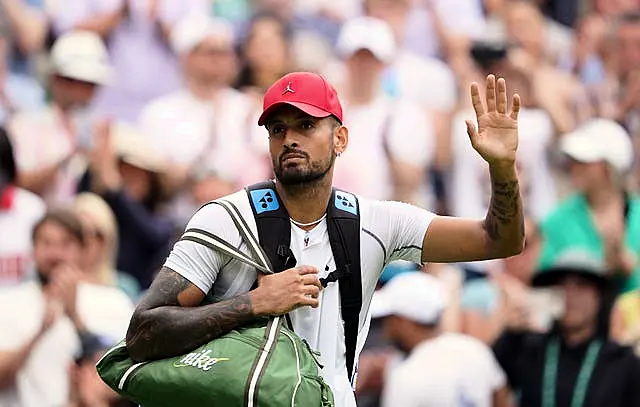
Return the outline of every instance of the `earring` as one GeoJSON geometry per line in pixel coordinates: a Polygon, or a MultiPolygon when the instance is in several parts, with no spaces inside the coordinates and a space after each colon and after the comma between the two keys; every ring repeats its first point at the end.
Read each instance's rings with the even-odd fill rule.
{"type": "Polygon", "coordinates": [[[335,153],[337,154],[337,157],[340,157],[342,153],[340,152],[335,153]]]}

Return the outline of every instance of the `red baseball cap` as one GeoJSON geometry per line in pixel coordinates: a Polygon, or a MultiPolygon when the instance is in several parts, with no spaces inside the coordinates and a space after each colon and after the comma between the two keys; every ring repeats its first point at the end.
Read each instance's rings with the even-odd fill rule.
{"type": "Polygon", "coordinates": [[[279,106],[283,104],[287,104],[296,107],[311,116],[321,118],[327,117],[333,115],[342,123],[343,117],[342,108],[335,88],[321,76],[317,74],[308,72],[294,72],[284,76],[273,84],[266,92],[263,99],[263,111],[258,121],[258,125],[262,126],[270,114],[279,106]]]}

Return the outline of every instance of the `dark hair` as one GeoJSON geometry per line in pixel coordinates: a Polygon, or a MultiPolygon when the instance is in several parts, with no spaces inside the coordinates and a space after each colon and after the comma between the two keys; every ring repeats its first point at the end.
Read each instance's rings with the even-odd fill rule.
{"type": "Polygon", "coordinates": [[[270,20],[278,24],[280,28],[280,32],[285,43],[289,48],[293,37],[293,30],[290,24],[278,15],[268,11],[264,11],[256,14],[252,17],[246,29],[246,33],[238,47],[238,54],[243,61],[235,86],[238,89],[255,86],[254,72],[253,68],[246,59],[245,50],[247,44],[251,39],[254,34],[253,31],[255,25],[259,22],[266,20],[270,20]]]}
{"type": "Polygon", "coordinates": [[[0,126],[0,179],[9,184],[15,184],[17,177],[17,168],[14,154],[14,150],[6,130],[0,126]]]}
{"type": "Polygon", "coordinates": [[[52,223],[61,227],[70,234],[83,246],[85,242],[85,237],[82,223],[78,215],[72,210],[64,208],[56,208],[48,211],[34,226],[32,230],[32,241],[35,242],[39,231],[46,223],[52,223]]]}

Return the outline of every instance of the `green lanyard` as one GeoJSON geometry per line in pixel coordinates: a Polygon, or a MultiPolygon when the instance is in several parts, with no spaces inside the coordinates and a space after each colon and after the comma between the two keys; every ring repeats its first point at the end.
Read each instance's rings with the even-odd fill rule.
{"type": "MultiPolygon", "coordinates": [[[[558,338],[552,338],[547,346],[542,389],[543,401],[542,407],[555,407],[556,399],[557,376],[558,370],[560,347],[558,338]]],[[[583,407],[586,396],[587,388],[597,360],[602,344],[600,340],[594,340],[590,344],[578,375],[572,398],[571,407],[583,407]]]]}

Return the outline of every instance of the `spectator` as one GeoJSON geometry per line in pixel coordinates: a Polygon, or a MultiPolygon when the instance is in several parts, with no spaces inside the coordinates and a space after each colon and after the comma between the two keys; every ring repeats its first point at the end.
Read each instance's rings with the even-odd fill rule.
{"type": "Polygon", "coordinates": [[[198,12],[208,13],[206,2],[201,0],[152,0],[143,2],[128,0],[78,0],[71,6],[63,8],[54,23],[57,33],[63,33],[73,29],[91,30],[109,42],[109,52],[114,68],[114,78],[110,85],[103,88],[95,100],[95,107],[101,115],[130,122],[135,122],[143,106],[155,98],[177,89],[180,82],[177,62],[168,44],[168,35],[174,24],[185,15],[198,12]]]}
{"type": "Polygon", "coordinates": [[[547,289],[530,287],[531,282],[536,266],[542,243],[537,225],[529,217],[526,222],[526,242],[522,254],[501,260],[487,278],[474,279],[466,284],[463,290],[461,298],[463,313],[463,327],[462,332],[477,338],[488,344],[492,344],[504,329],[505,319],[505,310],[517,306],[526,310],[529,320],[529,326],[536,331],[544,331],[561,309],[561,305],[557,300],[553,292],[547,289]]]}
{"type": "Polygon", "coordinates": [[[73,212],[65,210],[49,211],[33,228],[34,259],[38,278],[0,291],[0,326],[4,327],[0,340],[0,404],[4,407],[37,406],[62,406],[68,401],[69,383],[68,368],[80,346],[79,337],[88,332],[113,338],[123,338],[134,307],[125,295],[116,290],[91,284],[85,282],[81,265],[85,241],[81,222],[73,212]]]}
{"type": "Polygon", "coordinates": [[[292,58],[290,53],[291,49],[292,32],[290,26],[276,14],[265,12],[253,17],[248,27],[240,49],[240,53],[242,65],[236,85],[237,88],[255,99],[258,104],[263,94],[270,85],[290,70],[292,58]]]}
{"type": "Polygon", "coordinates": [[[96,365],[99,360],[110,347],[114,345],[107,339],[94,335],[87,334],[81,338],[81,350],[76,356],[74,362],[70,366],[70,377],[71,385],[69,403],[64,406],[68,407],[128,407],[132,405],[107,386],[98,375],[96,365]]]}
{"type": "Polygon", "coordinates": [[[429,407],[463,405],[507,407],[508,391],[505,385],[505,377],[489,348],[473,338],[455,333],[443,333],[440,326],[440,320],[446,304],[444,289],[436,279],[424,273],[405,273],[396,277],[378,292],[372,303],[372,313],[384,319],[385,334],[408,356],[405,360],[387,367],[382,407],[398,406],[409,407],[415,406],[429,407]]]}
{"type": "Polygon", "coordinates": [[[117,259],[118,233],[115,216],[108,204],[96,194],[85,192],[78,195],[74,202],[74,210],[82,221],[86,240],[83,267],[87,274],[88,281],[95,284],[119,288],[129,296],[133,302],[137,300],[140,293],[139,283],[130,274],[116,271],[115,264],[117,259]]]}
{"type": "Polygon", "coordinates": [[[630,168],[633,158],[633,150],[629,136],[623,128],[614,122],[603,119],[595,119],[585,124],[570,134],[563,136],[560,146],[561,152],[569,158],[568,167],[572,183],[577,191],[558,206],[542,223],[544,246],[540,261],[541,268],[551,267],[559,254],[570,248],[579,247],[586,249],[594,256],[603,260],[608,269],[614,273],[620,290],[627,291],[640,287],[640,272],[637,259],[640,248],[640,200],[626,191],[624,183],[624,175],[630,168]]]}
{"type": "Polygon", "coordinates": [[[41,199],[29,192],[16,186],[17,176],[17,171],[12,148],[9,138],[4,129],[0,127],[0,289],[22,282],[28,276],[31,269],[31,253],[32,249],[30,233],[31,229],[44,213],[45,206],[41,199]]]}
{"type": "Polygon", "coordinates": [[[435,141],[431,124],[427,119],[426,113],[414,104],[401,97],[391,98],[381,92],[382,75],[386,65],[392,60],[395,53],[394,38],[386,22],[370,17],[363,17],[352,20],[345,24],[338,40],[337,49],[344,61],[347,74],[342,84],[345,121],[350,127],[350,146],[335,168],[335,185],[373,199],[394,199],[409,202],[426,204],[418,195],[428,165],[433,155],[435,141]]]}
{"type": "Polygon", "coordinates": [[[612,314],[611,329],[611,337],[623,344],[629,345],[633,347],[637,356],[640,357],[640,290],[638,289],[622,295],[617,300],[612,314]]]}
{"type": "Polygon", "coordinates": [[[99,85],[106,84],[110,77],[111,71],[107,61],[107,51],[99,37],[92,33],[79,31],[65,34],[56,41],[51,52],[51,63],[52,67],[50,80],[51,104],[39,110],[18,112],[10,121],[7,128],[15,147],[16,159],[19,171],[19,185],[41,196],[50,204],[70,203],[76,191],[75,185],[86,165],[85,152],[92,138],[92,120],[90,112],[86,109],[99,85]]]}
{"type": "Polygon", "coordinates": [[[42,107],[45,103],[45,96],[44,91],[35,79],[25,74],[19,74],[11,71],[9,65],[9,52],[7,38],[0,35],[0,125],[5,125],[12,114],[22,110],[34,110],[42,107]]]}
{"type": "Polygon", "coordinates": [[[508,328],[493,346],[496,356],[506,373],[510,387],[519,394],[519,407],[580,405],[587,407],[597,406],[630,407],[640,405],[640,389],[637,385],[637,378],[640,373],[640,362],[629,348],[621,346],[607,339],[608,335],[606,304],[608,278],[603,264],[584,251],[569,250],[563,252],[549,268],[541,271],[534,278],[534,286],[558,286],[564,298],[564,311],[552,329],[543,333],[533,333],[528,329],[525,311],[519,307],[509,311],[508,328]]]}
{"type": "MultiPolygon", "coordinates": [[[[234,41],[232,28],[226,21],[201,15],[192,15],[180,21],[172,31],[171,40],[174,50],[180,57],[184,75],[184,88],[154,100],[143,109],[139,122],[143,133],[161,151],[165,152],[170,162],[171,185],[179,193],[172,203],[170,213],[175,222],[181,228],[200,205],[208,201],[230,193],[239,185],[255,182],[269,173],[258,165],[248,169],[244,163],[251,160],[251,141],[260,128],[255,124],[258,108],[251,99],[230,87],[230,81],[236,63],[233,48],[234,41]]],[[[258,137],[265,138],[261,131],[258,137]]]]}
{"type": "Polygon", "coordinates": [[[164,177],[166,166],[164,156],[157,152],[153,144],[134,127],[123,123],[105,124],[98,130],[90,167],[80,183],[80,191],[90,190],[98,194],[108,203],[115,215],[119,234],[116,266],[118,270],[133,275],[143,290],[149,287],[155,273],[166,257],[169,251],[174,228],[173,223],[162,215],[161,206],[165,199],[164,177]]]}
{"type": "Polygon", "coordinates": [[[13,74],[24,76],[33,75],[33,68],[30,63],[30,57],[43,49],[49,30],[49,24],[43,11],[43,0],[0,0],[0,35],[4,36],[8,43],[6,53],[9,71],[13,74]]]}

